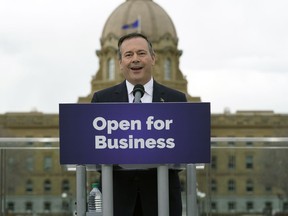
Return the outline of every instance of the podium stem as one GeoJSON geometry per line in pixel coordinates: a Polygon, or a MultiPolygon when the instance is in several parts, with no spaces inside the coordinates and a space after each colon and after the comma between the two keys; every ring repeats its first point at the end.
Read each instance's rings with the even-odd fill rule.
{"type": "Polygon", "coordinates": [[[164,165],[160,165],[157,169],[157,173],[158,191],[158,216],[169,216],[169,181],[168,166],[164,165]]]}
{"type": "Polygon", "coordinates": [[[77,165],[76,168],[76,201],[77,205],[76,206],[77,216],[85,216],[86,214],[86,199],[87,201],[86,192],[86,166],[82,165],[77,165]]]}
{"type": "Polygon", "coordinates": [[[111,165],[102,165],[102,194],[103,200],[102,204],[103,208],[103,215],[108,216],[113,216],[113,166],[111,165]]]}

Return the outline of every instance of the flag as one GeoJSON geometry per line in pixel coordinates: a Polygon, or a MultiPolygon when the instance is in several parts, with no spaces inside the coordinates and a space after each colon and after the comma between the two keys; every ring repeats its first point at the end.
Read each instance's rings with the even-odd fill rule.
{"type": "Polygon", "coordinates": [[[123,25],[122,28],[123,29],[125,30],[130,29],[138,28],[139,26],[139,19],[138,19],[132,23],[123,25]]]}

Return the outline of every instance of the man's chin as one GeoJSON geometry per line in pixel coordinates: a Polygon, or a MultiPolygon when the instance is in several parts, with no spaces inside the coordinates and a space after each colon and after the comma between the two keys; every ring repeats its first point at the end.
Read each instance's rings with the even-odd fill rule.
{"type": "Polygon", "coordinates": [[[133,74],[135,75],[131,78],[135,81],[138,82],[143,81],[144,77],[140,74],[133,74]]]}

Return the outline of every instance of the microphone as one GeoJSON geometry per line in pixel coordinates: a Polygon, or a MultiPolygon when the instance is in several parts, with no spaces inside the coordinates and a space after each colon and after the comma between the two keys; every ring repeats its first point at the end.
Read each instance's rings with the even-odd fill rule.
{"type": "Polygon", "coordinates": [[[134,103],[141,103],[141,97],[144,95],[145,91],[144,86],[140,84],[136,84],[134,87],[133,91],[134,99],[134,103]]]}

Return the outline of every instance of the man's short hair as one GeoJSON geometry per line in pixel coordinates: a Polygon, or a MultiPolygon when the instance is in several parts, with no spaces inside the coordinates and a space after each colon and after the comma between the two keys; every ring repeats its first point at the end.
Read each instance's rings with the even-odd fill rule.
{"type": "Polygon", "coordinates": [[[121,37],[118,42],[118,59],[121,60],[122,56],[121,50],[120,50],[122,43],[126,40],[133,38],[138,38],[140,37],[146,40],[147,42],[149,51],[152,56],[155,55],[151,41],[143,34],[134,32],[134,33],[127,34],[121,37]]]}

